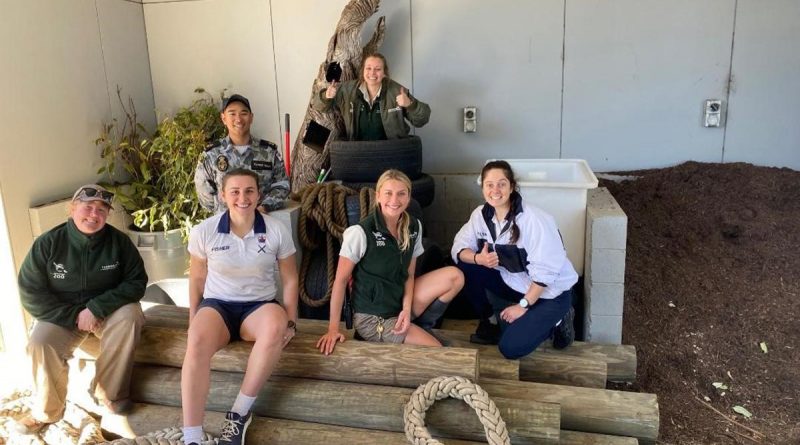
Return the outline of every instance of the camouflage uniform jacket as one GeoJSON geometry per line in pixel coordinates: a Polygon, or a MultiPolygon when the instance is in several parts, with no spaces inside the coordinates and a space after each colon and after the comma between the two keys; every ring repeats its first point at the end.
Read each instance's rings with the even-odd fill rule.
{"type": "Polygon", "coordinates": [[[244,153],[240,155],[234,146],[230,138],[226,136],[206,150],[196,169],[194,180],[199,201],[203,207],[217,213],[226,210],[225,204],[220,198],[222,179],[226,172],[236,168],[245,168],[253,171],[259,176],[260,190],[262,197],[262,205],[268,210],[275,210],[284,207],[284,200],[289,196],[289,184],[283,160],[280,151],[274,143],[264,140],[253,138],[244,153]]]}

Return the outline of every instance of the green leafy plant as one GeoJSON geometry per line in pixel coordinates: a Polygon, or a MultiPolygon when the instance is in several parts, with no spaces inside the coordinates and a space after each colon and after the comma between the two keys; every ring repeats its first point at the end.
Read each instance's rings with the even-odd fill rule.
{"type": "Polygon", "coordinates": [[[159,122],[155,131],[150,135],[138,121],[132,99],[125,106],[119,87],[117,93],[125,115],[124,121],[120,124],[116,119],[104,125],[100,137],[94,141],[101,150],[103,164],[97,173],[106,175],[113,181],[107,186],[114,191],[121,206],[131,214],[135,226],[145,231],[164,231],[180,229],[185,240],[192,226],[209,215],[197,199],[193,181],[195,168],[209,141],[218,139],[224,135],[225,129],[219,118],[219,109],[212,96],[203,89],[194,90],[202,96],[188,106],[179,109],[174,116],[167,116],[159,122]]]}

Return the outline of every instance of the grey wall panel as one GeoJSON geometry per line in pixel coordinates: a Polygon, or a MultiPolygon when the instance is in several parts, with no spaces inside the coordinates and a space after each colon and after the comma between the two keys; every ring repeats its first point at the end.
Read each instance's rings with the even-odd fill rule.
{"type": "Polygon", "coordinates": [[[118,0],[96,0],[103,57],[110,97],[112,117],[122,122],[125,117],[116,93],[117,86],[121,88],[121,92],[126,108],[128,98],[133,100],[138,120],[149,129],[153,129],[156,121],[150,67],[145,28],[143,8],[141,4],[118,0]]]}
{"type": "Polygon", "coordinates": [[[268,0],[206,0],[162,3],[145,3],[144,8],[155,103],[158,113],[173,113],[178,107],[187,105],[198,96],[192,92],[198,86],[210,91],[219,101],[218,95],[224,89],[246,95],[252,104],[254,114],[253,131],[256,136],[276,142],[280,140],[280,120],[278,116],[270,5],[268,0]]]}
{"type": "Polygon", "coordinates": [[[411,5],[414,69],[414,94],[432,106],[431,122],[416,132],[423,138],[423,169],[433,173],[476,172],[487,158],[559,158],[559,136],[561,97],[563,10],[563,0],[528,1],[524,0],[510,0],[487,2],[479,0],[413,0],[411,5]],[[462,106],[478,106],[478,132],[469,134],[463,133],[462,106]]]}
{"type": "Polygon", "coordinates": [[[726,162],[743,161],[761,165],[786,166],[800,170],[800,51],[796,48],[800,42],[800,2],[793,0],[773,0],[767,3],[755,0],[738,0],[733,63],[733,80],[730,99],[724,158],[726,162]]]}
{"type": "Polygon", "coordinates": [[[666,166],[689,160],[721,162],[724,130],[720,128],[704,128],[701,124],[702,104],[708,98],[725,98],[730,59],[735,0],[676,0],[672,1],[650,0],[566,1],[564,100],[562,158],[586,158],[595,171],[619,170],[666,166]]]}

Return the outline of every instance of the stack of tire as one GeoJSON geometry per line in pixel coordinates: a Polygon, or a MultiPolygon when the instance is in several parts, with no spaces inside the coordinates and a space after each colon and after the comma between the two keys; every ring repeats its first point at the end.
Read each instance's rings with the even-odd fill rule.
{"type": "Polygon", "coordinates": [[[381,174],[388,169],[397,169],[406,174],[412,180],[412,196],[422,208],[429,206],[433,201],[435,189],[433,178],[426,174],[422,173],[422,146],[421,139],[417,136],[411,136],[406,138],[375,141],[332,141],[329,146],[331,178],[341,180],[343,185],[358,190],[364,187],[374,188],[376,182],[381,174]]]}

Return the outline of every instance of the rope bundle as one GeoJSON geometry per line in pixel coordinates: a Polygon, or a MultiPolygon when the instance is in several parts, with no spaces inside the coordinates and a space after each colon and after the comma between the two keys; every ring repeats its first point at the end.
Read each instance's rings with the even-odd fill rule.
{"type": "MultiPolygon", "coordinates": [[[[334,183],[320,183],[308,185],[298,193],[292,195],[292,199],[300,200],[301,206],[298,225],[298,235],[303,252],[300,273],[301,280],[300,297],[304,304],[310,307],[319,307],[325,304],[330,300],[336,269],[336,261],[338,257],[338,246],[341,242],[343,233],[348,226],[346,198],[358,193],[351,189],[334,183]],[[314,299],[308,292],[306,286],[306,279],[311,263],[313,253],[321,248],[323,241],[325,248],[328,286],[324,298],[314,299]]],[[[374,196],[374,190],[363,188],[359,194],[360,210],[362,219],[369,212],[374,196]]]]}
{"type": "MultiPolygon", "coordinates": [[[[162,430],[150,433],[144,436],[140,436],[133,439],[120,439],[109,442],[112,445],[184,445],[182,432],[180,428],[173,427],[169,427],[162,430]]],[[[200,442],[200,445],[215,445],[216,441],[207,433],[204,433],[204,440],[200,442]]]]}
{"type": "Polygon", "coordinates": [[[490,445],[510,445],[510,441],[505,423],[502,419],[496,406],[485,391],[481,387],[462,377],[452,376],[441,376],[430,380],[416,389],[404,409],[404,420],[406,437],[413,445],[442,445],[442,443],[431,436],[425,425],[425,412],[438,400],[450,397],[462,400],[476,411],[490,445]]]}

